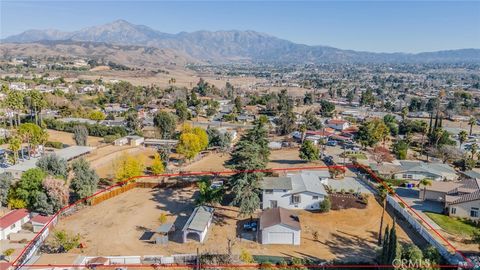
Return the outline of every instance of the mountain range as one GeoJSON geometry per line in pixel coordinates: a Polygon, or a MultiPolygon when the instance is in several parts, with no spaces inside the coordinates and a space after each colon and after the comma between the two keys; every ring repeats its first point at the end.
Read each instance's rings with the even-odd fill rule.
{"type": "Polygon", "coordinates": [[[17,35],[10,36],[2,40],[2,47],[8,43],[34,43],[43,42],[44,47],[47,41],[53,41],[57,46],[59,43],[70,44],[77,42],[86,42],[107,44],[123,46],[136,46],[170,50],[176,55],[183,55],[187,60],[207,61],[220,63],[240,61],[270,63],[404,63],[471,62],[476,63],[480,62],[480,49],[465,49],[429,52],[415,54],[401,53],[377,53],[339,49],[327,46],[312,46],[296,43],[266,34],[253,31],[211,31],[181,32],[177,34],[164,33],[142,25],[136,25],[123,20],[118,20],[107,24],[89,27],[74,32],[64,32],[57,30],[29,30],[17,35]]]}

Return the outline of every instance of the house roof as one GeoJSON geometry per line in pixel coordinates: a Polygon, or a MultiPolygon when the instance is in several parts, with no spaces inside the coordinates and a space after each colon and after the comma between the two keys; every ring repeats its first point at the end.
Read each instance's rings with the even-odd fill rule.
{"type": "Polygon", "coordinates": [[[3,229],[10,227],[12,225],[18,221],[29,215],[28,211],[25,209],[19,209],[11,211],[4,216],[0,218],[0,228],[3,229]]]}
{"type": "Polygon", "coordinates": [[[325,189],[318,176],[312,173],[304,172],[300,173],[302,174],[298,174],[290,175],[292,184],[292,188],[291,193],[295,193],[310,192],[319,194],[327,196],[328,194],[325,189]]]}
{"type": "Polygon", "coordinates": [[[469,170],[469,171],[462,172],[460,173],[470,178],[477,179],[475,178],[479,178],[480,180],[480,173],[478,172],[473,170],[469,170]]]}
{"type": "Polygon", "coordinates": [[[439,163],[427,163],[419,161],[400,161],[401,167],[401,171],[404,172],[410,171],[413,172],[423,172],[432,174],[440,176],[444,176],[450,174],[456,174],[456,172],[452,167],[447,164],[439,163]]]}
{"type": "Polygon", "coordinates": [[[35,216],[31,219],[31,222],[39,223],[41,224],[45,224],[49,222],[52,218],[52,216],[37,215],[35,216]]]}
{"type": "Polygon", "coordinates": [[[330,119],[332,120],[328,120],[328,124],[336,124],[334,125],[340,124],[344,124],[348,122],[349,121],[347,121],[340,119],[330,119]]]}
{"type": "Polygon", "coordinates": [[[203,232],[212,218],[213,216],[214,208],[213,208],[206,206],[199,206],[197,207],[196,207],[184,226],[183,231],[188,230],[194,230],[196,231],[203,232]]]}
{"type": "Polygon", "coordinates": [[[262,230],[269,227],[281,224],[295,230],[300,230],[301,228],[298,216],[294,211],[291,211],[284,208],[279,207],[277,208],[271,208],[263,211],[260,216],[260,229],[262,230]]]}
{"type": "Polygon", "coordinates": [[[322,195],[328,195],[323,185],[319,179],[325,175],[320,171],[302,171],[304,172],[293,174],[289,174],[285,177],[264,177],[262,183],[262,189],[266,189],[287,190],[292,194],[300,193],[305,192],[310,192],[322,195]]]}
{"type": "Polygon", "coordinates": [[[262,183],[262,189],[277,189],[288,190],[292,190],[292,182],[290,178],[291,177],[264,177],[262,183]]]}

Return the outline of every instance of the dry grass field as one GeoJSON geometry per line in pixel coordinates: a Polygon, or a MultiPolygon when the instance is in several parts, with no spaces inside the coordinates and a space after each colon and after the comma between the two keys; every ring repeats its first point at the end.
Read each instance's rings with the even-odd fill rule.
{"type": "MultiPolygon", "coordinates": [[[[79,233],[86,248],[73,250],[69,253],[95,256],[118,255],[185,254],[194,253],[198,247],[200,251],[224,252],[227,247],[228,237],[234,241],[233,251],[239,253],[245,249],[253,254],[264,255],[306,257],[360,261],[371,260],[375,255],[375,249],[381,214],[381,206],[371,197],[367,209],[353,209],[334,211],[327,213],[315,213],[304,211],[298,211],[302,229],[300,246],[284,245],[262,245],[253,241],[238,238],[238,227],[246,218],[239,218],[237,209],[233,207],[217,207],[214,221],[209,229],[207,237],[203,244],[189,239],[187,243],[182,243],[180,231],[194,208],[195,189],[189,188],[175,190],[171,189],[157,190],[137,188],[94,206],[85,208],[70,216],[61,219],[56,228],[66,230],[72,233],[79,233]],[[156,228],[160,225],[158,219],[161,213],[167,213],[169,221],[174,222],[178,231],[173,234],[169,243],[165,246],[152,244],[139,240],[145,231],[156,228]],[[313,238],[314,231],[318,232],[319,237],[316,242],[313,238]]],[[[410,241],[404,232],[399,228],[399,237],[401,241],[410,241]]],[[[392,221],[387,214],[386,221],[390,225],[392,221]]]]}

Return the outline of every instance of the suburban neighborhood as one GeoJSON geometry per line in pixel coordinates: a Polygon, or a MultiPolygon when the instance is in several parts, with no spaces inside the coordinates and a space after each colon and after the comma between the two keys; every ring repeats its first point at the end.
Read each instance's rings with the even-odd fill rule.
{"type": "MultiPolygon", "coordinates": [[[[365,268],[428,269],[475,269],[480,267],[480,50],[474,49],[418,53],[383,53],[299,44],[254,31],[203,31],[169,34],[120,19],[74,31],[30,30],[0,38],[0,270],[27,269],[157,269],[163,267],[190,269],[227,269],[236,268],[271,269],[361,269],[365,268]]],[[[326,4],[311,2],[298,4],[306,7],[326,4]]],[[[98,6],[94,0],[78,4],[98,6]]],[[[146,2],[134,7],[145,11],[146,2]]],[[[272,4],[251,2],[251,6],[272,4]]],[[[165,3],[152,1],[157,8],[165,3]]]]}

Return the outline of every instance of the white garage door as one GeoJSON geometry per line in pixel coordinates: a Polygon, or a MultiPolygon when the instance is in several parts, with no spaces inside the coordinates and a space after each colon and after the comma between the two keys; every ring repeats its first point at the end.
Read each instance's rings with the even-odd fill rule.
{"type": "Polygon", "coordinates": [[[269,232],[268,235],[268,240],[270,244],[293,244],[294,242],[294,234],[290,232],[269,232]]]}

